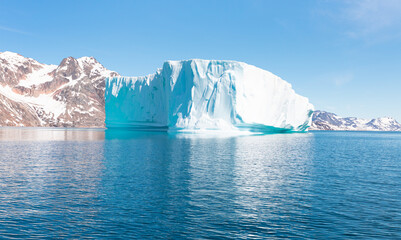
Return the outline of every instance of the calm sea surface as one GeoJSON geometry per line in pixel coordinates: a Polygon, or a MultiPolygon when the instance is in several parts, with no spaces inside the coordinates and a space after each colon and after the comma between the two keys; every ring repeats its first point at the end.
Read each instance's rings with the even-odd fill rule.
{"type": "Polygon", "coordinates": [[[178,135],[124,131],[79,130],[26,128],[0,128],[0,239],[27,238],[64,238],[211,239],[311,238],[316,239],[401,239],[401,133],[335,132],[315,132],[303,134],[282,134],[258,136],[236,136],[178,135]]]}

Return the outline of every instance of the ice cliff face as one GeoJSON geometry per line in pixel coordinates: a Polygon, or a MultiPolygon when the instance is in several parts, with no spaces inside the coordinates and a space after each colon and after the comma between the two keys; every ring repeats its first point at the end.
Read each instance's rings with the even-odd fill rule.
{"type": "Polygon", "coordinates": [[[232,61],[198,60],[190,60],[186,61],[168,61],[154,74],[143,77],[123,77],[107,78],[106,83],[105,99],[106,127],[158,128],[167,129],[171,131],[192,130],[246,130],[259,132],[280,131],[305,131],[311,123],[311,118],[313,107],[306,98],[295,93],[290,84],[269,72],[244,63],[232,61]]]}
{"type": "Polygon", "coordinates": [[[84,57],[76,59],[72,57],[64,58],[59,65],[49,65],[40,63],[33,59],[24,57],[16,53],[8,52],[2,52],[0,55],[0,126],[46,126],[69,127],[104,127],[104,93],[105,83],[104,78],[109,77],[118,76],[117,73],[106,69],[92,57],[84,57]]]}
{"type": "Polygon", "coordinates": [[[364,119],[353,117],[341,117],[333,113],[322,111],[315,111],[313,115],[312,122],[311,130],[331,130],[354,131],[401,131],[401,124],[396,121],[395,119],[388,117],[379,118],[375,119],[364,119]]]}

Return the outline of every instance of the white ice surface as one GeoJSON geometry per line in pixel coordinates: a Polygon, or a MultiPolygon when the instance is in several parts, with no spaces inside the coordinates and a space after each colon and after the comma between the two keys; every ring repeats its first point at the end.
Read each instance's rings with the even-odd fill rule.
{"type": "Polygon", "coordinates": [[[200,60],[196,59],[185,61],[168,61],[154,74],[142,77],[123,77],[106,79],[106,127],[123,127],[144,128],[149,127],[166,128],[172,131],[211,130],[217,130],[234,131],[238,130],[253,131],[305,131],[310,124],[313,105],[309,103],[308,99],[295,93],[290,84],[272,73],[248,64],[232,61],[200,60]]]}

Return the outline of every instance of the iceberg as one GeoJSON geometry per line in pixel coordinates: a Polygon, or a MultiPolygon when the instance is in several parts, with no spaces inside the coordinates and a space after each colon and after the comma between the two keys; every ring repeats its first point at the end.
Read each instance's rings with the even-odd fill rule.
{"type": "Polygon", "coordinates": [[[106,128],[127,128],[151,130],[178,131],[205,131],[214,130],[226,131],[273,132],[304,132],[311,124],[311,118],[314,108],[307,98],[296,94],[291,85],[277,76],[267,71],[245,63],[232,61],[206,60],[195,59],[180,61],[167,61],[156,73],[140,77],[115,77],[106,79],[105,100],[106,128]]]}

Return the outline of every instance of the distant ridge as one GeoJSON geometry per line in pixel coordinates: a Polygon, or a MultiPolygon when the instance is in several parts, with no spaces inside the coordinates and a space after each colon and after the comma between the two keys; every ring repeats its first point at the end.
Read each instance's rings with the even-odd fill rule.
{"type": "Polygon", "coordinates": [[[308,130],[330,130],[361,131],[401,131],[401,124],[394,119],[390,117],[386,117],[373,119],[364,119],[353,117],[341,117],[333,113],[318,110],[313,113],[312,120],[312,125],[308,130]]]}

